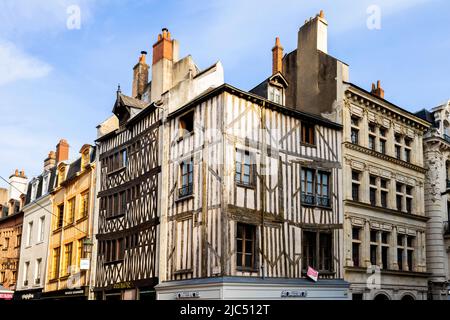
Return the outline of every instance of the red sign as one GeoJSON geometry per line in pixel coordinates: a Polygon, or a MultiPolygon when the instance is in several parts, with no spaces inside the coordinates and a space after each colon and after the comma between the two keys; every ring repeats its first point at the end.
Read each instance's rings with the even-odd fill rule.
{"type": "Polygon", "coordinates": [[[310,267],[308,267],[307,274],[307,276],[313,280],[313,281],[317,282],[318,278],[318,273],[319,275],[318,271],[317,271],[310,267]]]}
{"type": "Polygon", "coordinates": [[[6,300],[10,300],[13,299],[13,294],[11,293],[0,293],[0,299],[6,300]]]}

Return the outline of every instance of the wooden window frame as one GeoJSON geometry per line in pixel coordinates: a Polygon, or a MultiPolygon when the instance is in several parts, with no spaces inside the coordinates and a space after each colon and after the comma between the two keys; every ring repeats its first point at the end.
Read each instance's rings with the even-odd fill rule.
{"type": "Polygon", "coordinates": [[[241,187],[253,189],[256,183],[255,180],[256,165],[254,160],[255,156],[253,153],[248,150],[235,148],[235,184],[241,187]],[[248,183],[244,181],[244,176],[248,176],[248,183]],[[245,175],[245,168],[248,168],[249,173],[245,175]],[[248,164],[246,161],[248,158],[248,164]],[[239,173],[237,172],[239,167],[239,173]],[[239,174],[240,178],[237,178],[239,174]],[[239,154],[239,159],[238,157],[239,154]]]}
{"type": "Polygon", "coordinates": [[[178,190],[178,199],[183,199],[188,198],[193,196],[194,176],[194,166],[195,166],[193,157],[182,161],[179,166],[179,170],[180,174],[179,175],[180,187],[178,190]],[[186,181],[188,183],[183,183],[186,181]]]}
{"type": "Polygon", "coordinates": [[[236,234],[235,238],[236,252],[236,268],[238,271],[253,272],[258,272],[258,247],[257,243],[258,235],[258,229],[257,225],[250,224],[238,222],[236,224],[236,234]],[[250,266],[246,266],[246,261],[245,257],[248,255],[252,256],[250,266]],[[242,250],[238,252],[238,243],[240,240],[242,243],[242,250]],[[247,237],[247,228],[251,228],[248,230],[252,230],[250,238],[247,237]],[[238,236],[239,232],[239,228],[242,228],[242,236],[240,239],[238,236]],[[249,250],[246,244],[247,241],[251,241],[251,245],[249,250]],[[238,257],[239,253],[241,256],[241,265],[239,265],[238,257]],[[247,251],[250,250],[250,252],[247,251]]]}
{"type": "Polygon", "coordinates": [[[303,229],[302,234],[302,273],[305,277],[308,267],[311,267],[320,272],[319,274],[335,274],[333,260],[334,255],[333,250],[333,232],[328,230],[323,230],[303,229]],[[321,251],[323,242],[321,239],[323,238],[322,235],[326,235],[329,239],[328,256],[329,269],[323,268],[324,260],[324,255],[321,251]],[[310,243],[306,243],[306,233],[311,234],[315,238],[313,244],[308,246],[313,248],[311,257],[312,263],[310,264],[306,261],[309,255],[309,250],[305,253],[305,246],[310,243]]]}
{"type": "Polygon", "coordinates": [[[301,144],[304,145],[316,147],[316,143],[315,124],[310,123],[306,122],[302,122],[301,127],[301,144]]]}

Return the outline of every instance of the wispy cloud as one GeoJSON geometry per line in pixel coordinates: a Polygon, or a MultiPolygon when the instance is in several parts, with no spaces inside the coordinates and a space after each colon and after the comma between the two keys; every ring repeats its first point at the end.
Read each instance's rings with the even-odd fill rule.
{"type": "Polygon", "coordinates": [[[47,76],[53,68],[50,65],[30,55],[18,48],[13,43],[7,42],[0,42],[0,86],[19,80],[26,79],[32,79],[41,78],[47,76]]]}

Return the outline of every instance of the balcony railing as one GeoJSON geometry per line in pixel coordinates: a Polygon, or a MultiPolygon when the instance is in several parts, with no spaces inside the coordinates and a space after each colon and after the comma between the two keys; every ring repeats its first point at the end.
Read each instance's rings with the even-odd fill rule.
{"type": "Polygon", "coordinates": [[[315,205],[315,196],[310,194],[302,193],[301,196],[301,200],[302,204],[309,205],[315,205]]]}
{"type": "Polygon", "coordinates": [[[327,196],[316,196],[312,194],[309,194],[302,192],[301,196],[301,200],[302,204],[306,205],[315,206],[315,205],[323,207],[331,207],[331,201],[329,197],[327,196]]]}
{"type": "Polygon", "coordinates": [[[188,196],[192,195],[193,191],[193,185],[191,184],[183,186],[179,190],[179,198],[187,197],[188,196]]]}
{"type": "Polygon", "coordinates": [[[324,207],[329,207],[331,206],[331,202],[329,197],[327,196],[318,196],[317,199],[317,205],[324,207]]]}

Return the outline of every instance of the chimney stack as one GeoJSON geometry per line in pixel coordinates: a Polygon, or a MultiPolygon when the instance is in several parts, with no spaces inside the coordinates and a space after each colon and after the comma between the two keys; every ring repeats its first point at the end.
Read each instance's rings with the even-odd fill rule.
{"type": "Polygon", "coordinates": [[[50,151],[47,158],[44,161],[44,170],[48,170],[52,168],[56,165],[56,155],[54,151],[50,151]]]}
{"type": "Polygon", "coordinates": [[[162,34],[160,34],[159,33],[157,42],[153,45],[153,59],[152,63],[153,65],[160,61],[162,59],[166,59],[172,61],[173,61],[173,41],[170,36],[170,33],[167,28],[163,28],[162,30],[162,34]]]}
{"type": "Polygon", "coordinates": [[[162,94],[171,88],[174,74],[173,66],[178,60],[178,53],[179,49],[178,42],[170,37],[171,35],[167,28],[163,28],[162,33],[158,35],[158,39],[153,46],[152,71],[151,84],[151,96],[150,103],[161,99],[162,94]]]}
{"type": "Polygon", "coordinates": [[[303,52],[307,51],[313,53],[318,50],[327,53],[327,34],[328,24],[325,19],[325,15],[322,9],[320,13],[315,16],[315,18],[311,18],[305,22],[305,23],[300,29],[298,36],[298,49],[303,52]]]}
{"type": "Polygon", "coordinates": [[[148,82],[149,71],[149,67],[146,62],[146,58],[147,52],[145,51],[141,51],[141,55],[138,62],[133,69],[133,76],[132,93],[132,97],[139,99],[141,99],[148,82]]]}
{"type": "Polygon", "coordinates": [[[10,199],[19,200],[21,195],[26,193],[27,185],[28,180],[23,170],[19,171],[17,168],[14,173],[9,177],[9,197],[10,199]]]}
{"type": "Polygon", "coordinates": [[[275,45],[272,49],[273,56],[272,54],[273,59],[272,70],[272,74],[276,74],[278,72],[282,73],[282,64],[283,52],[283,48],[280,44],[280,42],[279,37],[276,37],[275,41],[275,45]]]}
{"type": "Polygon", "coordinates": [[[69,156],[69,146],[68,142],[64,139],[61,139],[57,145],[56,148],[56,164],[59,164],[60,162],[68,160],[69,156]]]}
{"type": "Polygon", "coordinates": [[[376,87],[374,83],[372,83],[372,87],[371,94],[373,94],[383,99],[384,99],[384,90],[381,86],[381,81],[379,80],[378,79],[376,87]]]}

